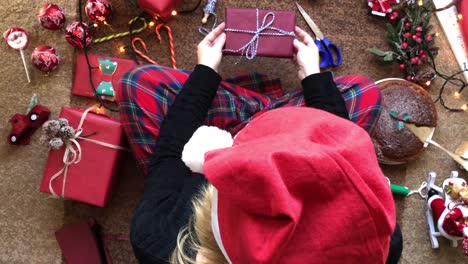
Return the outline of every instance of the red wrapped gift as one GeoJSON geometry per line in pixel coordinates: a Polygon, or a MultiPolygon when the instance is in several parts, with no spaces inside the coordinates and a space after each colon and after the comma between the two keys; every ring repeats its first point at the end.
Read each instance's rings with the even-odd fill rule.
{"type": "MultiPolygon", "coordinates": [[[[121,78],[132,68],[137,65],[134,61],[126,59],[112,58],[105,56],[101,56],[90,54],[88,56],[92,70],[93,83],[96,90],[97,95],[106,100],[113,101],[115,94],[115,88],[119,87],[118,84],[121,78]]],[[[81,53],[77,55],[74,81],[72,89],[72,94],[77,95],[94,98],[95,96],[89,80],[89,71],[85,55],[81,53]]]]}
{"type": "Polygon", "coordinates": [[[120,122],[105,116],[96,114],[89,112],[92,108],[85,110],[63,107],[59,116],[68,120],[69,126],[75,129],[75,133],[69,140],[62,140],[66,143],[59,148],[50,150],[40,189],[41,192],[49,193],[55,196],[60,196],[66,198],[104,207],[110,199],[113,187],[116,181],[114,175],[118,168],[119,160],[122,156],[122,149],[123,130],[120,122]]]}
{"type": "Polygon", "coordinates": [[[224,53],[229,54],[245,56],[249,59],[253,59],[256,56],[287,58],[293,57],[293,41],[295,37],[294,31],[296,23],[296,16],[295,12],[289,11],[279,11],[252,9],[226,8],[225,23],[226,41],[224,53]]]}
{"type": "Polygon", "coordinates": [[[103,263],[112,264],[112,259],[105,245],[101,227],[93,218],[88,219],[88,220],[77,223],[66,225],[55,233],[56,239],[61,249],[63,255],[67,264],[79,264],[83,263],[90,264],[101,264],[103,263]]]}
{"type": "Polygon", "coordinates": [[[183,1],[181,0],[137,0],[137,4],[140,9],[150,14],[150,15],[162,18],[164,20],[166,20],[173,16],[172,12],[177,11],[178,5],[183,1]]]}

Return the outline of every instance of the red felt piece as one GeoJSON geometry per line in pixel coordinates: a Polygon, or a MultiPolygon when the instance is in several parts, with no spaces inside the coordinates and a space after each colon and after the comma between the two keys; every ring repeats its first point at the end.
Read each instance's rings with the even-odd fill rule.
{"type": "Polygon", "coordinates": [[[50,115],[50,110],[46,107],[41,105],[37,105],[26,115],[24,115],[17,113],[11,117],[9,121],[12,125],[12,129],[8,135],[7,140],[10,144],[21,145],[26,145],[30,143],[30,139],[37,129],[42,126],[43,123],[47,121],[50,115]]]}

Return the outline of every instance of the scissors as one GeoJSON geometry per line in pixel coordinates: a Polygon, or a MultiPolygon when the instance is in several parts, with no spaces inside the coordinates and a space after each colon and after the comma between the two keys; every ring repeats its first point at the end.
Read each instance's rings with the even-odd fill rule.
{"type": "Polygon", "coordinates": [[[342,65],[342,56],[340,51],[338,47],[333,43],[326,38],[311,18],[300,5],[296,2],[297,7],[303,17],[316,36],[315,43],[319,50],[319,54],[321,58],[320,68],[335,67],[342,65]],[[336,56],[336,61],[335,58],[335,54],[336,56]]]}

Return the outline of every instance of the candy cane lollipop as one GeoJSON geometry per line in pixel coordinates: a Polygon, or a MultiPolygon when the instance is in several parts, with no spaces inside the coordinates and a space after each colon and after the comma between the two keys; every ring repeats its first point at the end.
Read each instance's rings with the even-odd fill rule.
{"type": "Polygon", "coordinates": [[[30,82],[31,82],[23,51],[27,46],[29,42],[27,33],[24,29],[16,27],[7,30],[3,35],[9,47],[20,51],[21,56],[26,74],[29,83],[30,82]]]}

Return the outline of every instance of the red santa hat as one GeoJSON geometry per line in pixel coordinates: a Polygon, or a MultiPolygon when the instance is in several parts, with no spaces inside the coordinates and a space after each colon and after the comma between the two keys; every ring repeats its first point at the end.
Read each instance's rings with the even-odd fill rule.
{"type": "Polygon", "coordinates": [[[289,107],[270,111],[254,119],[235,137],[232,147],[209,151],[205,156],[203,172],[216,189],[212,209],[212,227],[217,242],[229,263],[239,264],[258,263],[367,263],[385,263],[389,250],[389,241],[395,226],[395,211],[393,198],[387,181],[379,167],[371,140],[367,133],[354,123],[323,111],[310,108],[289,107]]]}

